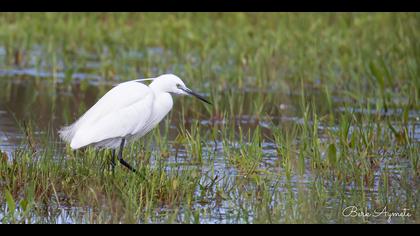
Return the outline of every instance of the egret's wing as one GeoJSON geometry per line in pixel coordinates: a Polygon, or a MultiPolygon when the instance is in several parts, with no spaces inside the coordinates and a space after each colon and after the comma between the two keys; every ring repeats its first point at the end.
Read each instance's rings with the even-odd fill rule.
{"type": "Polygon", "coordinates": [[[75,123],[71,127],[73,134],[71,138],[71,147],[75,149],[93,143],[112,138],[123,137],[129,134],[142,122],[146,123],[151,113],[154,95],[150,88],[144,84],[133,81],[129,81],[116,86],[107,93],[75,123]]]}
{"type": "Polygon", "coordinates": [[[83,120],[94,120],[100,118],[104,115],[121,108],[127,107],[132,104],[137,102],[144,98],[152,92],[149,87],[141,83],[133,81],[129,81],[120,84],[108,91],[103,97],[99,99],[97,103],[88,110],[80,119],[83,120]]]}

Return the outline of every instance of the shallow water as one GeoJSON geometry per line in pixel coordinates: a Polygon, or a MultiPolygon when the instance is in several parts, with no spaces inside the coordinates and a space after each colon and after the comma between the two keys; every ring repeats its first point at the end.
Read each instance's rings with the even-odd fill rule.
{"type": "MultiPolygon", "coordinates": [[[[73,82],[69,84],[65,83],[65,73],[56,73],[53,84],[50,78],[53,74],[31,69],[15,69],[9,70],[0,68],[0,86],[3,90],[0,94],[0,149],[12,160],[15,149],[27,147],[27,138],[22,127],[24,121],[34,129],[33,133],[38,141],[53,133],[55,139],[47,141],[55,144],[64,149],[64,144],[57,139],[57,130],[62,126],[72,122],[98,100],[100,96],[117,83],[103,80],[100,76],[88,73],[73,74],[73,82]]],[[[270,137],[272,126],[281,123],[295,123],[300,124],[304,122],[298,111],[300,94],[283,94],[273,91],[266,91],[271,97],[271,101],[283,101],[279,104],[275,102],[271,105],[279,108],[272,111],[269,116],[259,116],[253,115],[250,106],[244,108],[244,114],[238,115],[229,119],[224,118],[204,118],[197,121],[202,127],[222,125],[233,122],[243,129],[251,129],[260,128],[264,136],[270,137]]],[[[163,161],[173,164],[167,168],[175,168],[179,170],[194,168],[200,168],[203,174],[202,185],[209,184],[215,175],[224,182],[223,187],[235,184],[238,176],[243,177],[247,175],[227,163],[223,153],[223,140],[204,140],[206,144],[202,150],[203,158],[203,164],[197,165],[189,159],[184,148],[169,147],[170,156],[163,161]],[[208,172],[214,168],[214,173],[208,172]]],[[[309,170],[304,170],[303,175],[293,175],[289,178],[270,174],[284,171],[279,163],[277,145],[269,139],[265,139],[261,143],[262,160],[258,170],[265,170],[260,175],[270,180],[273,195],[276,192],[293,191],[289,194],[296,195],[303,190],[310,188],[315,178],[309,170]]],[[[206,213],[201,216],[200,222],[214,223],[227,223],[235,221],[235,217],[243,207],[240,202],[229,200],[216,205],[195,203],[194,208],[206,213]]],[[[68,206],[55,206],[44,215],[35,216],[39,221],[63,223],[88,222],[93,210],[68,206]]],[[[375,184],[373,189],[354,189],[351,185],[347,187],[345,194],[351,195],[353,191],[365,191],[368,196],[378,194],[377,186],[385,168],[392,181],[399,178],[406,168],[410,168],[409,163],[402,161],[393,163],[387,159],[384,152],[384,159],[375,175],[375,184]]],[[[410,110],[409,115],[408,135],[414,143],[420,143],[420,111],[410,110]]],[[[170,121],[168,139],[171,144],[179,132],[177,124],[180,120],[180,105],[182,98],[176,98],[170,121]]],[[[404,110],[397,108],[384,111],[371,110],[372,113],[396,118],[393,125],[399,125],[398,120],[404,110]]],[[[340,113],[349,108],[354,114],[366,112],[358,108],[341,107],[342,98],[334,97],[334,112],[340,113]]],[[[339,129],[335,125],[319,123],[320,140],[323,141],[323,133],[339,129]]],[[[325,210],[331,214],[337,211],[338,198],[332,198],[326,204],[325,210]]],[[[317,104],[320,116],[328,114],[328,110],[324,106],[326,99],[320,96],[317,104]]],[[[237,93],[246,94],[245,99],[255,96],[256,91],[236,91],[237,93]]],[[[152,165],[157,165],[162,159],[152,156],[150,161],[152,165]]],[[[369,222],[383,223],[387,220],[383,218],[373,218],[369,222]]],[[[197,120],[186,116],[186,122],[190,125],[197,120]]],[[[240,145],[234,142],[227,145],[231,148],[235,148],[240,145]]],[[[247,212],[249,221],[253,220],[253,213],[247,212]]],[[[166,214],[170,210],[163,207],[162,212],[166,214]]],[[[416,178],[413,182],[413,187],[417,188],[416,178]]],[[[95,67],[95,63],[91,62],[88,67],[95,67]]],[[[133,57],[142,57],[134,52],[133,57]]],[[[320,93],[315,90],[307,93],[320,93]]],[[[416,220],[408,219],[408,223],[416,220]]],[[[187,114],[193,112],[187,109],[187,114]]],[[[156,218],[160,219],[158,211],[156,218]]],[[[155,53],[162,53],[158,49],[155,53]]],[[[403,198],[405,193],[400,193],[403,198]]],[[[217,182],[213,188],[217,188],[217,182]]],[[[398,218],[394,222],[400,222],[398,218]]],[[[0,58],[2,52],[0,47],[0,58]]]]}

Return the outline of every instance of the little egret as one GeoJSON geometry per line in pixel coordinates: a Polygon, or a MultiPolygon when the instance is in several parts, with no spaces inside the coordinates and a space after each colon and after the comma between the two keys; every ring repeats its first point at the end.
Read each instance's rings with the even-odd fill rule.
{"type": "Polygon", "coordinates": [[[154,128],[169,112],[173,106],[173,102],[171,94],[182,95],[191,95],[209,104],[212,104],[202,96],[189,89],[180,78],[172,74],[165,74],[155,78],[141,79],[120,83],[105,94],[102,98],[74,123],[68,126],[62,128],[59,132],[61,138],[68,143],[72,149],[77,149],[91,145],[97,148],[108,148],[112,149],[112,166],[114,169],[115,163],[115,151],[119,147],[118,159],[120,163],[135,173],[136,170],[127,163],[122,157],[124,146],[126,142],[133,141],[142,137],[154,128]],[[146,80],[152,80],[149,87],[141,82],[146,80]]]}

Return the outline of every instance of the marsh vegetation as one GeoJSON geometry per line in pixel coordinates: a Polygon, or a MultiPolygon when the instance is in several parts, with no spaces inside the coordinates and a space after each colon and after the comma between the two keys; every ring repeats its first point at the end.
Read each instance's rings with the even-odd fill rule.
{"type": "Polygon", "coordinates": [[[1,13],[0,18],[0,217],[1,223],[388,223],[387,217],[347,217],[342,214],[345,207],[353,206],[370,211],[386,208],[394,213],[409,208],[410,217],[392,217],[390,223],[419,223],[420,90],[420,13],[293,13],[55,13],[1,13]],[[178,75],[186,84],[209,97],[214,105],[205,107],[199,101],[180,97],[175,99],[174,109],[159,127],[142,139],[126,148],[124,157],[137,168],[142,175],[136,175],[117,167],[113,175],[109,170],[110,151],[89,149],[74,152],[59,139],[57,130],[81,115],[116,83],[137,78],[153,77],[168,72],[178,75]]]}

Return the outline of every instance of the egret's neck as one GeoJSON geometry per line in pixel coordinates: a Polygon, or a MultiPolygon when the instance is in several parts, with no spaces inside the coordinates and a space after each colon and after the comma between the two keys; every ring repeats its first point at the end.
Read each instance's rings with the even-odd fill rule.
{"type": "Polygon", "coordinates": [[[165,82],[159,79],[155,79],[149,86],[155,93],[156,94],[168,92],[168,88],[169,89],[166,83],[165,82]]]}
{"type": "Polygon", "coordinates": [[[170,93],[159,90],[160,89],[154,90],[152,87],[153,93],[154,91],[155,98],[153,102],[153,119],[152,123],[155,125],[161,121],[173,107],[173,101],[172,97],[170,93]]]}
{"type": "Polygon", "coordinates": [[[172,96],[168,91],[167,84],[162,81],[158,80],[154,80],[149,86],[152,90],[154,93],[155,97],[154,106],[161,107],[158,109],[164,113],[170,112],[169,111],[173,105],[173,101],[172,96]]]}

